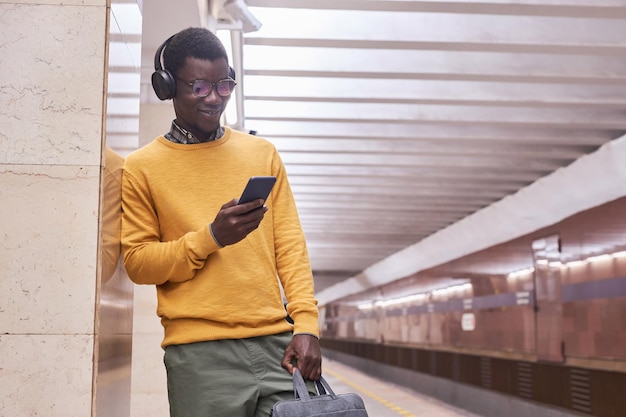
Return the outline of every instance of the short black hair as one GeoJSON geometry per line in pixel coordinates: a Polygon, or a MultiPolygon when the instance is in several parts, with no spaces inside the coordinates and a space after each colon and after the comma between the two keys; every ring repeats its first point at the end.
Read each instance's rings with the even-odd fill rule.
{"type": "Polygon", "coordinates": [[[191,57],[213,61],[223,58],[228,65],[228,56],[225,48],[217,36],[206,28],[191,27],[181,31],[174,35],[165,48],[163,52],[163,67],[176,77],[180,68],[184,66],[187,58],[191,57]]]}

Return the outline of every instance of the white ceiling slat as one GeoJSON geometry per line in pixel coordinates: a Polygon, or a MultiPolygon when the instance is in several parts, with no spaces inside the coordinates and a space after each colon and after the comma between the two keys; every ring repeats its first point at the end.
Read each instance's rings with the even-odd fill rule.
{"type": "Polygon", "coordinates": [[[574,146],[545,144],[539,143],[533,146],[527,144],[511,143],[504,141],[497,143],[493,141],[482,141],[476,140],[471,143],[456,140],[382,139],[366,138],[356,139],[334,138],[273,138],[269,139],[277,148],[281,152],[302,152],[317,151],[358,154],[383,152],[387,153],[450,154],[452,148],[454,153],[466,155],[484,155],[525,158],[539,158],[548,156],[558,158],[577,158],[594,149],[589,146],[574,146]]]}
{"type": "MultiPolygon", "coordinates": [[[[310,210],[319,210],[324,209],[346,211],[350,213],[357,213],[361,212],[371,214],[372,217],[386,214],[390,214],[398,212],[404,212],[415,215],[424,210],[430,210],[437,211],[444,207],[462,213],[468,214],[487,205],[492,202],[488,199],[465,201],[452,197],[446,198],[436,197],[430,198],[424,202],[423,199],[415,198],[412,202],[408,202],[404,206],[404,201],[410,198],[405,195],[400,198],[380,200],[370,200],[367,202],[354,201],[346,202],[337,201],[315,202],[304,200],[297,201],[297,208],[305,213],[310,210]],[[401,206],[394,206],[393,203],[398,203],[402,201],[401,206]]],[[[333,215],[340,217],[339,212],[333,215]]],[[[401,228],[398,224],[395,229],[401,228]]]]}
{"type": "Polygon", "coordinates": [[[396,175],[388,175],[382,176],[365,174],[361,176],[353,175],[327,175],[324,173],[318,173],[315,175],[298,175],[291,173],[289,179],[292,189],[301,186],[306,186],[311,185],[321,187],[329,185],[333,186],[352,187],[361,187],[378,186],[398,189],[402,193],[405,189],[405,185],[403,179],[407,179],[415,186],[423,187],[426,186],[451,186],[459,188],[470,188],[474,189],[477,185],[484,187],[497,189],[504,188],[510,188],[517,189],[528,183],[517,177],[513,178],[509,177],[490,177],[451,175],[434,175],[410,177],[404,177],[400,171],[396,175]]]}
{"type": "MultiPolygon", "coordinates": [[[[337,227],[350,228],[353,230],[356,228],[362,228],[363,224],[376,225],[385,229],[388,236],[402,235],[407,231],[390,233],[390,230],[395,230],[392,225],[379,219],[376,221],[372,221],[372,216],[358,213],[354,216],[333,217],[332,213],[325,217],[311,221],[304,217],[305,221],[304,227],[306,232],[312,236],[316,233],[323,233],[323,229],[332,228],[334,231],[337,227]]],[[[459,218],[462,213],[448,213],[444,219],[428,217],[431,221],[428,227],[423,226],[423,220],[420,222],[411,222],[411,218],[414,213],[412,212],[405,215],[401,213],[395,213],[405,219],[407,223],[417,230],[424,231],[438,230],[446,224],[445,222],[453,221],[459,218]]],[[[313,239],[312,243],[318,241],[313,239]]]]}
{"type": "MultiPolygon", "coordinates": [[[[260,30],[249,34],[247,38],[252,39],[260,37],[269,38],[311,39],[322,40],[326,39],[385,40],[397,41],[442,42],[531,45],[622,47],[626,46],[623,23],[618,19],[587,18],[583,19],[516,15],[501,15],[491,16],[483,14],[432,13],[408,12],[400,13],[379,11],[375,12],[358,10],[335,10],[331,13],[320,9],[283,9],[255,8],[251,11],[265,24],[260,30]],[[527,30],[509,30],[513,27],[527,30]]],[[[617,8],[625,19],[626,14],[622,9],[617,8]]]]}
{"type": "Polygon", "coordinates": [[[329,122],[344,120],[369,122],[390,120],[395,121],[407,120],[412,123],[429,122],[441,122],[452,123],[457,122],[480,123],[486,122],[492,124],[496,121],[500,123],[557,124],[571,125],[578,124],[588,126],[601,126],[605,125],[609,128],[626,128],[626,122],[623,111],[605,109],[597,111],[581,109],[572,109],[518,108],[514,109],[498,107],[476,106],[471,107],[367,103],[315,103],[254,101],[247,104],[246,115],[251,121],[266,118],[277,119],[276,112],[280,113],[280,118],[284,120],[292,119],[305,121],[309,118],[322,119],[329,122]]]}
{"type": "Polygon", "coordinates": [[[107,134],[120,134],[118,133],[137,134],[139,131],[139,121],[138,117],[112,117],[107,119],[107,134]]]}
{"type": "Polygon", "coordinates": [[[533,103],[538,102],[553,103],[557,106],[561,103],[572,103],[583,102],[590,105],[597,103],[617,104],[623,107],[626,103],[626,86],[602,85],[591,86],[581,83],[574,84],[524,83],[474,81],[476,82],[461,81],[419,80],[389,78],[388,80],[355,78],[348,80],[344,78],[289,77],[280,77],[267,75],[259,76],[246,74],[245,79],[245,98],[257,96],[276,97],[345,98],[366,98],[374,101],[378,98],[405,99],[432,99],[490,101],[520,103],[533,103]]]}
{"type": "MultiPolygon", "coordinates": [[[[383,125],[390,122],[394,124],[397,129],[401,125],[406,125],[405,130],[421,129],[426,126],[434,124],[441,124],[445,123],[450,126],[456,125],[461,127],[474,126],[498,126],[503,129],[514,128],[540,128],[545,127],[553,129],[562,129],[566,131],[569,129],[591,129],[611,131],[623,131],[626,124],[623,120],[596,120],[587,122],[579,120],[568,120],[553,122],[542,120],[519,121],[515,120],[510,121],[506,120],[443,120],[440,118],[435,118],[436,114],[431,114],[432,119],[420,120],[410,119],[390,120],[379,118],[359,118],[335,119],[331,121],[339,125],[345,124],[351,127],[357,124],[365,125],[365,127],[375,125],[383,125]]],[[[252,122],[267,120],[282,122],[291,122],[313,124],[328,123],[330,119],[323,117],[316,118],[314,117],[294,117],[290,118],[286,117],[250,117],[246,118],[252,122]]]]}
{"type": "MultiPolygon", "coordinates": [[[[319,216],[312,219],[306,215],[303,219],[310,226],[316,226],[332,225],[332,231],[328,230],[329,233],[341,233],[345,231],[352,232],[359,231],[353,226],[360,226],[371,217],[361,216],[347,216],[336,218],[327,216],[325,217],[319,216]]],[[[417,221],[412,219],[411,216],[406,216],[406,226],[415,229],[410,233],[415,233],[415,230],[430,230],[434,228],[440,227],[445,224],[445,220],[440,220],[439,218],[429,217],[435,223],[429,227],[424,227],[421,220],[417,221]]],[[[393,219],[385,218],[369,223],[368,228],[371,227],[371,231],[383,231],[389,236],[389,228],[395,225],[389,222],[393,219]],[[385,221],[387,219],[390,221],[385,221]]],[[[309,233],[323,233],[322,229],[311,229],[309,233]]],[[[402,235],[408,233],[408,228],[401,233],[395,233],[393,234],[402,235]]],[[[452,213],[448,215],[450,219],[457,215],[452,213]]]]}
{"type": "MultiPolygon", "coordinates": [[[[388,197],[406,197],[403,201],[407,203],[422,197],[428,197],[447,196],[451,193],[454,193],[455,197],[464,199],[464,203],[476,198],[498,199],[501,195],[501,192],[484,188],[480,190],[465,189],[460,189],[452,187],[434,187],[428,188],[421,186],[406,187],[401,193],[399,189],[392,189],[385,187],[361,187],[356,189],[348,187],[329,187],[327,186],[320,190],[320,187],[315,186],[310,188],[313,192],[322,191],[327,198],[331,198],[335,195],[350,196],[354,196],[352,201],[356,202],[362,193],[367,193],[367,197],[369,201],[373,201],[378,197],[384,197],[385,202],[389,201],[388,197]]],[[[301,201],[307,201],[306,195],[310,193],[301,186],[292,188],[302,197],[301,201]]]]}
{"type": "Polygon", "coordinates": [[[138,102],[139,96],[123,98],[116,97],[110,94],[107,99],[107,108],[110,109],[107,114],[107,117],[132,117],[139,118],[139,104],[138,102]]]}
{"type": "Polygon", "coordinates": [[[581,17],[625,18],[626,12],[621,8],[625,5],[623,0],[496,0],[482,1],[462,0],[442,2],[427,1],[391,0],[319,0],[312,2],[305,0],[248,0],[247,3],[251,6],[282,8],[326,9],[331,10],[351,9],[376,11],[413,12],[441,12],[448,13],[510,15],[581,17]]]}
{"type": "Polygon", "coordinates": [[[362,71],[348,72],[326,71],[304,71],[278,70],[247,70],[246,74],[251,76],[256,75],[280,77],[314,77],[319,79],[330,78],[348,78],[374,80],[379,79],[387,80],[389,79],[431,81],[464,81],[514,83],[525,84],[529,83],[546,84],[573,84],[608,85],[620,87],[624,86],[626,78],[620,74],[615,76],[597,75],[583,75],[535,74],[496,74],[490,73],[478,74],[469,70],[464,73],[445,73],[401,72],[401,68],[397,67],[396,71],[386,73],[362,71]]]}
{"type": "Polygon", "coordinates": [[[124,94],[139,94],[140,76],[137,72],[130,73],[108,72],[108,92],[109,96],[114,96],[124,94]]]}
{"type": "Polygon", "coordinates": [[[313,47],[367,49],[386,50],[402,50],[441,51],[490,52],[536,54],[573,55],[622,56],[626,53],[622,45],[608,45],[578,44],[574,45],[562,44],[505,43],[500,43],[473,41],[411,41],[399,40],[395,41],[385,40],[363,40],[309,39],[305,38],[297,39],[263,38],[265,39],[250,39],[245,45],[263,45],[301,47],[313,47]]]}
{"type": "Polygon", "coordinates": [[[591,146],[595,148],[609,140],[620,131],[601,131],[589,129],[546,129],[528,128],[522,129],[512,126],[505,130],[484,126],[467,125],[462,127],[454,125],[449,127],[445,123],[421,126],[419,130],[403,130],[401,135],[381,135],[379,129],[390,124],[380,125],[368,124],[375,130],[361,131],[361,125],[353,125],[353,131],[340,135],[327,134],[327,128],[334,127],[338,129],[346,125],[335,123],[318,123],[320,130],[304,132],[295,132],[295,127],[304,128],[313,127],[313,123],[299,123],[285,122],[280,125],[290,129],[285,131],[280,131],[261,121],[254,121],[257,126],[265,127],[264,136],[270,140],[283,138],[294,139],[354,139],[387,141],[419,140],[436,142],[453,145],[463,142],[470,144],[484,145],[497,147],[502,144],[535,146],[539,145],[552,146],[591,146]]]}
{"type": "Polygon", "coordinates": [[[528,184],[550,172],[544,170],[520,169],[512,172],[506,168],[483,168],[479,169],[463,168],[454,166],[426,167],[409,166],[405,167],[381,166],[352,166],[329,165],[324,166],[305,164],[299,165],[291,165],[286,167],[289,177],[300,175],[313,176],[317,175],[328,176],[354,176],[369,177],[378,176],[396,179],[399,183],[412,182],[414,178],[441,178],[465,180],[479,179],[476,184],[480,186],[482,179],[487,178],[513,179],[524,184],[528,184]]]}
{"type": "Polygon", "coordinates": [[[398,74],[405,78],[430,79],[465,79],[469,78],[490,80],[490,77],[498,77],[503,81],[511,81],[528,80],[536,82],[597,83],[624,83],[626,78],[626,64],[621,57],[607,57],[580,55],[561,55],[467,52],[407,50],[400,56],[396,50],[378,50],[366,49],[269,46],[265,45],[253,46],[246,46],[247,74],[252,75],[256,74],[271,75],[278,71],[289,71],[301,76],[312,72],[322,76],[326,73],[330,75],[340,72],[366,78],[373,78],[376,73],[387,77],[398,74]],[[284,56],[289,56],[290,60],[284,61],[284,56]]]}
{"type": "MultiPolygon", "coordinates": [[[[308,212],[315,210],[319,211],[319,215],[325,215],[337,218],[381,215],[380,211],[411,214],[416,215],[421,212],[420,221],[425,221],[426,216],[430,214],[429,210],[436,211],[439,218],[448,212],[453,213],[466,213],[489,204],[495,200],[499,199],[502,195],[494,197],[495,192],[483,191],[481,195],[472,195],[468,197],[468,193],[458,193],[454,190],[446,190],[448,194],[424,191],[418,194],[408,190],[403,193],[376,195],[370,194],[365,189],[361,195],[356,192],[343,195],[340,199],[337,195],[327,194],[321,197],[312,196],[305,193],[298,193],[298,208],[303,209],[302,218],[308,218],[308,212]],[[333,212],[336,210],[349,210],[347,214],[333,212]]],[[[394,229],[398,229],[397,224],[394,229]]]]}
{"type": "Polygon", "coordinates": [[[484,156],[475,156],[471,158],[461,155],[413,155],[391,154],[362,154],[356,155],[332,153],[324,153],[312,151],[307,153],[282,152],[281,158],[286,164],[291,165],[302,163],[324,165],[328,164],[341,165],[393,166],[395,167],[420,165],[425,166],[436,166],[440,165],[481,168],[500,167],[514,170],[516,167],[541,170],[547,169],[552,170],[562,166],[566,159],[550,159],[546,158],[542,160],[530,159],[523,160],[515,159],[496,159],[484,156]]]}
{"type": "Polygon", "coordinates": [[[309,135],[313,132],[320,137],[326,136],[339,137],[412,137],[416,135],[430,137],[450,137],[457,134],[461,137],[469,138],[500,138],[511,137],[516,138],[527,137],[530,143],[555,143],[600,144],[609,140],[621,131],[620,129],[595,130],[591,127],[583,126],[559,125],[558,130],[548,124],[541,126],[522,126],[511,124],[502,130],[503,125],[496,121],[492,124],[456,124],[436,123],[417,125],[408,123],[372,122],[355,121],[351,123],[346,123],[322,121],[299,122],[291,120],[282,120],[278,123],[268,120],[251,120],[246,123],[247,128],[257,131],[260,136],[300,136],[309,135]]]}
{"type": "Polygon", "coordinates": [[[357,97],[307,97],[306,96],[246,96],[246,101],[249,103],[256,101],[270,101],[275,102],[282,101],[305,102],[348,103],[368,103],[409,104],[434,105],[463,106],[485,106],[514,108],[519,107],[548,108],[586,108],[589,106],[599,109],[620,109],[624,108],[625,104],[618,101],[603,101],[605,102],[586,100],[581,100],[570,102],[544,101],[530,100],[515,102],[516,101],[478,100],[452,98],[448,99],[442,98],[400,98],[378,97],[367,98],[357,97]]]}

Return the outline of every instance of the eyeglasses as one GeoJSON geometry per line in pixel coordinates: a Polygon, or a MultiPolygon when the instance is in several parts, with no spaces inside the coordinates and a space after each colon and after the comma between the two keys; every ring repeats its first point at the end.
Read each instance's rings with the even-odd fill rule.
{"type": "Polygon", "coordinates": [[[182,82],[187,85],[191,86],[193,94],[197,97],[203,98],[208,96],[215,86],[218,95],[222,97],[227,97],[231,94],[235,87],[237,83],[232,79],[228,78],[216,82],[212,82],[204,80],[196,80],[191,83],[186,83],[180,79],[178,80],[182,82]]]}

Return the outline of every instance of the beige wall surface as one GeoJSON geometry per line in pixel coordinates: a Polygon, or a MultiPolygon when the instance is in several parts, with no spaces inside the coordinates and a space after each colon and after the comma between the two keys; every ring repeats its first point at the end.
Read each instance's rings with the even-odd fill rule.
{"type": "MultiPolygon", "coordinates": [[[[0,237],[0,416],[86,417],[95,415],[96,398],[94,388],[98,382],[108,380],[98,370],[99,342],[99,332],[123,336],[128,330],[110,328],[111,320],[96,321],[113,311],[118,315],[128,315],[130,297],[122,284],[113,291],[115,261],[108,260],[109,268],[102,250],[112,248],[100,242],[107,228],[102,227],[102,185],[106,179],[103,175],[103,116],[106,100],[107,29],[109,9],[106,0],[44,1],[0,1],[0,52],[4,58],[0,69],[0,237]],[[105,276],[108,291],[101,292],[100,279],[105,276]],[[124,308],[106,309],[120,303],[124,308]]],[[[121,366],[113,365],[119,371],[106,374],[110,381],[130,380],[121,366]]],[[[107,172],[111,180],[118,172],[114,165],[107,172]]],[[[114,237],[117,219],[108,226],[114,237]]],[[[104,411],[99,415],[124,416],[104,411]]],[[[111,361],[101,361],[100,366],[115,364],[111,361]]]]}

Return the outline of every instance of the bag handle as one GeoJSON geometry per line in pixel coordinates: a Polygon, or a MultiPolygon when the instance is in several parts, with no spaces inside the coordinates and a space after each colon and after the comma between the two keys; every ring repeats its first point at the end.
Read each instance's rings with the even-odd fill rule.
{"type": "MultiPolygon", "coordinates": [[[[311,401],[310,395],[307,388],[303,378],[301,374],[296,367],[293,374],[294,396],[297,400],[299,398],[303,401],[311,401]]],[[[320,379],[316,382],[316,386],[319,394],[323,395],[327,393],[335,399],[336,395],[326,380],[322,376],[320,379]]]]}
{"type": "Polygon", "coordinates": [[[291,378],[293,378],[294,394],[295,399],[299,398],[303,401],[310,401],[310,397],[309,393],[302,376],[296,367],[291,378]]]}

